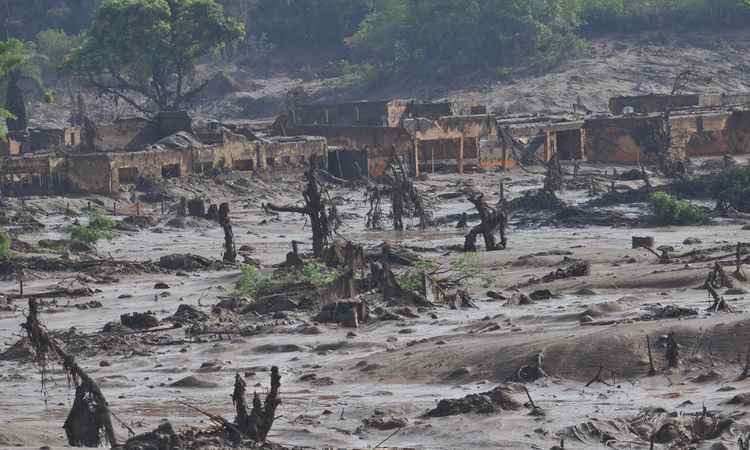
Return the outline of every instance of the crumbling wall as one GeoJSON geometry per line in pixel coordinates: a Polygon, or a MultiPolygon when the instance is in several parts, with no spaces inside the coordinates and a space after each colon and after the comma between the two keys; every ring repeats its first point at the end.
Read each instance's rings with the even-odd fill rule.
{"type": "Polygon", "coordinates": [[[714,156],[726,154],[731,150],[727,134],[727,127],[730,116],[729,112],[720,114],[696,115],[673,117],[671,121],[672,143],[674,148],[681,148],[687,157],[714,156]]]}
{"type": "Polygon", "coordinates": [[[414,146],[412,136],[402,128],[330,126],[297,126],[288,131],[292,134],[324,137],[329,145],[368,152],[369,162],[368,172],[372,176],[378,176],[382,174],[391,155],[393,150],[399,155],[406,157],[410,162],[413,158],[414,146]]]}
{"type": "Polygon", "coordinates": [[[643,116],[636,117],[600,118],[586,120],[584,124],[585,134],[585,148],[586,156],[589,161],[602,162],[637,163],[642,160],[653,160],[661,149],[659,143],[655,140],[656,130],[661,129],[662,120],[661,116],[643,116]]]}
{"type": "Polygon", "coordinates": [[[85,149],[89,152],[97,151],[101,152],[131,150],[137,150],[157,141],[161,138],[158,126],[154,123],[142,118],[127,118],[118,120],[113,123],[105,124],[97,124],[96,129],[96,137],[94,143],[95,149],[85,149]]]}
{"type": "Polygon", "coordinates": [[[624,96],[611,98],[609,102],[609,109],[614,114],[623,114],[626,107],[632,107],[634,113],[642,114],[658,112],[662,112],[669,108],[677,108],[695,106],[700,106],[700,96],[697,94],[675,95],[659,94],[650,94],[639,96],[624,96]]]}
{"type": "Polygon", "coordinates": [[[390,120],[389,115],[394,110],[389,110],[389,101],[365,101],[351,103],[308,105],[296,106],[290,113],[290,117],[293,124],[298,125],[326,125],[349,126],[387,126],[390,120]]]}
{"type": "Polygon", "coordinates": [[[437,120],[442,117],[451,116],[453,113],[452,104],[448,102],[428,103],[424,103],[410,102],[407,112],[409,117],[420,118],[425,118],[433,120],[437,120]]]}
{"type": "Polygon", "coordinates": [[[325,139],[306,136],[304,137],[276,137],[269,140],[265,140],[260,144],[261,152],[265,154],[267,165],[266,169],[271,170],[284,170],[305,167],[313,155],[319,157],[319,161],[326,162],[327,143],[325,139]]]}
{"type": "Polygon", "coordinates": [[[109,194],[119,189],[119,184],[113,187],[112,178],[112,167],[110,159],[107,154],[99,153],[91,153],[89,154],[73,154],[68,156],[63,165],[60,166],[58,175],[63,181],[63,186],[67,191],[74,192],[88,192],[105,194],[109,194]]]}
{"type": "Polygon", "coordinates": [[[418,143],[420,168],[423,170],[431,170],[433,163],[442,168],[448,166],[453,167],[459,165],[462,158],[464,162],[473,162],[479,164],[479,138],[464,138],[462,143],[462,138],[448,138],[442,139],[420,140],[418,143]]]}
{"type": "Polygon", "coordinates": [[[733,154],[746,154],[750,153],[750,111],[735,111],[727,121],[725,134],[727,139],[728,147],[728,151],[733,154]]]}

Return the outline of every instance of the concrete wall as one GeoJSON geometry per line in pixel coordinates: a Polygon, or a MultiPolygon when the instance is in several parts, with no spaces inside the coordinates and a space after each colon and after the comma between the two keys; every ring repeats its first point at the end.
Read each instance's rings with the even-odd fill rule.
{"type": "MultiPolygon", "coordinates": [[[[112,180],[112,168],[110,159],[107,154],[95,153],[90,154],[70,154],[60,169],[59,177],[65,190],[75,192],[87,192],[108,194],[114,191],[112,180]]],[[[119,185],[115,188],[119,190],[119,185]]]]}
{"type": "Polygon", "coordinates": [[[611,98],[609,102],[609,110],[614,114],[623,114],[625,107],[632,107],[635,113],[641,114],[646,113],[660,112],[664,111],[668,108],[677,108],[695,106],[700,106],[700,96],[696,94],[682,95],[650,94],[641,96],[627,96],[611,98]]]}
{"type": "Polygon", "coordinates": [[[350,126],[388,126],[388,123],[396,119],[389,116],[396,114],[397,109],[389,110],[389,101],[369,101],[365,102],[297,106],[290,113],[291,124],[302,125],[327,125],[350,126]]]}
{"type": "Polygon", "coordinates": [[[157,125],[142,118],[129,118],[127,119],[122,119],[110,124],[100,124],[96,126],[96,138],[94,144],[96,149],[87,149],[90,151],[106,152],[111,151],[134,150],[141,149],[150,144],[158,141],[161,136],[157,125]]]}
{"type": "Polygon", "coordinates": [[[362,151],[367,151],[369,156],[369,164],[368,171],[371,176],[377,176],[383,173],[388,160],[391,156],[393,150],[399,155],[413,158],[414,144],[412,136],[405,130],[401,128],[345,126],[298,126],[288,131],[292,134],[321,136],[325,138],[329,146],[333,146],[362,151]]]}
{"type": "Polygon", "coordinates": [[[642,159],[653,160],[660,149],[654,139],[654,130],[661,126],[662,121],[661,117],[649,116],[642,117],[626,117],[589,119],[584,122],[585,136],[585,148],[586,156],[589,161],[627,163],[636,163],[642,159]]]}

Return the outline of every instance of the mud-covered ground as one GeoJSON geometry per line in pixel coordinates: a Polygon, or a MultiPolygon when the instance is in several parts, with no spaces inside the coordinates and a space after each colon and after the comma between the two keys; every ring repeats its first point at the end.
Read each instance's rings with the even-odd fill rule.
{"type": "MultiPolygon", "coordinates": [[[[186,271],[93,264],[78,271],[25,270],[25,295],[76,285],[92,288],[92,296],[42,300],[42,319],[99,384],[116,418],[116,431],[122,441],[129,435],[122,421],[139,434],[153,429],[165,418],[176,427],[209,427],[206,417],[183,405],[183,401],[233,421],[234,411],[230,396],[236,373],[243,375],[250,390],[266,393],[271,365],[281,368],[282,403],[268,441],[284,446],[368,448],[383,443],[392,447],[548,449],[565,439],[565,449],[648,448],[650,436],[657,436],[655,448],[734,448],[750,424],[745,416],[750,400],[739,395],[750,391],[750,380],[738,381],[750,343],[750,296],[740,280],[732,290],[720,289],[734,311],[706,312],[711,303],[702,285],[716,261],[733,261],[734,246],[750,237],[744,217],[714,218],[709,226],[649,227],[645,202],[593,208],[586,180],[595,175],[607,190],[612,167],[583,165],[578,180],[569,176],[559,198],[597,216],[597,225],[586,225],[542,212],[516,212],[510,217],[508,250],[467,254],[460,251],[466,230],[457,229],[455,220],[420,232],[414,220],[406,232],[366,231],[364,226],[367,209],[362,186],[332,188],[331,194],[345,218],[338,235],[369,248],[385,242],[432,262],[433,271],[448,276],[468,290],[478,308],[400,308],[389,321],[377,314],[357,329],[314,322],[313,311],[301,307],[268,314],[217,314],[213,306],[233,295],[242,265],[186,271]],[[184,303],[212,317],[211,326],[238,333],[187,335],[188,326],[172,329],[166,320],[153,332],[133,332],[117,326],[112,334],[101,329],[125,313],[150,311],[164,321],[184,303]],[[441,401],[489,391],[502,384],[516,403],[490,412],[425,415],[441,401]],[[667,261],[631,245],[631,236],[654,236],[657,246],[674,246],[667,261]],[[588,261],[590,274],[547,282],[541,279],[576,260],[588,261]],[[665,369],[665,336],[673,330],[680,347],[680,367],[665,369]],[[518,374],[541,361],[545,376],[532,381],[518,374]],[[650,336],[657,374],[650,376],[645,336],[650,336]],[[525,386],[538,409],[532,408],[521,386],[525,386]]],[[[115,230],[113,239],[97,242],[94,254],[40,248],[39,240],[67,238],[71,221],[85,223],[88,204],[109,212],[114,199],[101,197],[4,199],[8,218],[20,210],[31,214],[44,228],[17,223],[6,226],[27,248],[16,247],[16,256],[68,257],[71,264],[95,258],[134,262],[155,261],[168,254],[187,253],[220,260],[224,233],[217,223],[202,219],[176,220],[172,207],[180,196],[206,196],[212,203],[229,202],[237,247],[270,276],[284,259],[292,240],[302,241],[301,251],[310,252],[310,230],[304,217],[290,213],[268,214],[261,204],[296,202],[302,185],[301,176],[293,174],[264,179],[243,174],[169,182],[165,214],[159,203],[143,203],[140,210],[154,219],[142,229],[115,230]]],[[[22,344],[26,299],[8,300],[19,293],[19,283],[10,275],[0,286],[0,408],[0,446],[66,446],[63,424],[74,394],[58,364],[49,364],[45,393],[38,368],[22,344]]],[[[506,196],[513,199],[541,186],[543,176],[518,169],[503,173],[432,175],[417,183],[434,218],[474,211],[462,192],[468,187],[481,190],[493,205],[504,182],[506,196]]],[[[134,212],[129,192],[117,199],[120,212],[134,212]]],[[[616,181],[618,191],[642,186],[642,181],[616,181]]]]}

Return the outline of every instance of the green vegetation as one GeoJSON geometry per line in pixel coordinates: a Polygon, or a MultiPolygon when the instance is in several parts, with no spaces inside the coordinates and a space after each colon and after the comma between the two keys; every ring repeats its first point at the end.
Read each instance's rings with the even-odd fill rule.
{"type": "Polygon", "coordinates": [[[307,282],[318,288],[327,286],[337,280],[340,274],[338,271],[329,268],[323,264],[316,262],[306,262],[303,268],[299,278],[300,281],[307,282]]]}
{"type": "Polygon", "coordinates": [[[242,276],[236,285],[236,294],[246,296],[255,297],[264,290],[275,284],[308,283],[317,288],[321,288],[329,285],[338,279],[341,274],[337,271],[328,267],[321,263],[314,261],[305,263],[301,270],[295,270],[273,277],[263,273],[259,269],[254,266],[244,266],[242,269],[242,276]]]}
{"type": "Polygon", "coordinates": [[[17,86],[18,82],[29,66],[28,62],[32,54],[32,48],[28,43],[15,39],[0,42],[0,88],[4,96],[4,108],[0,105],[0,139],[5,139],[7,131],[6,120],[10,126],[14,128],[18,127],[25,128],[25,105],[20,90],[17,86]]]}
{"type": "Polygon", "coordinates": [[[45,79],[55,78],[62,67],[68,55],[80,44],[81,40],[79,36],[66,34],[62,29],[49,29],[36,34],[35,43],[36,52],[41,56],[39,64],[41,72],[45,79]]]}
{"type": "Polygon", "coordinates": [[[268,287],[271,283],[271,278],[264,274],[255,266],[245,265],[242,269],[242,276],[236,285],[236,293],[240,295],[255,297],[259,291],[268,287]]]}
{"type": "Polygon", "coordinates": [[[716,199],[719,204],[725,206],[729,206],[743,212],[750,212],[750,167],[736,167],[727,169],[716,175],[709,176],[707,180],[708,190],[712,198],[716,199]]]}
{"type": "Polygon", "coordinates": [[[656,221],[658,225],[693,225],[706,223],[708,219],[706,212],[701,208],[690,203],[688,201],[676,199],[670,195],[663,192],[655,192],[650,194],[648,199],[656,221]]]}
{"type": "MultiPolygon", "coordinates": [[[[623,32],[656,31],[652,39],[665,41],[664,31],[715,29],[746,26],[750,17],[750,3],[745,0],[282,0],[80,0],[64,2],[57,0],[14,1],[4,9],[6,35],[36,41],[36,51],[46,59],[39,64],[46,78],[72,52],[68,68],[105,94],[133,103],[146,110],[171,109],[185,106],[200,90],[201,83],[193,81],[195,61],[219,54],[247,55],[240,64],[261,65],[273,49],[282,49],[317,58],[329,58],[333,65],[322,71],[329,74],[335,72],[355,88],[370,88],[383,81],[402,80],[404,75],[450,80],[458,73],[483,72],[500,80],[508,80],[516,72],[547,67],[582,49],[588,37],[623,32]]],[[[311,75],[322,75],[308,68],[311,75]]]]}
{"type": "Polygon", "coordinates": [[[104,0],[84,36],[82,45],[74,50],[65,68],[78,75],[103,94],[113,96],[144,112],[179,109],[193,101],[202,90],[204,83],[192,83],[196,60],[220,52],[245,35],[244,26],[233,18],[225,16],[221,5],[212,0],[104,0]],[[144,105],[140,98],[148,99],[144,105]]]}
{"type": "Polygon", "coordinates": [[[112,239],[113,235],[112,231],[116,224],[114,220],[95,211],[90,214],[88,225],[73,225],[70,227],[71,239],[88,244],[93,244],[102,239],[112,239]]]}
{"type": "Polygon", "coordinates": [[[473,252],[469,252],[461,255],[455,262],[454,267],[458,272],[465,276],[470,277],[479,273],[479,258],[478,254],[473,252]]]}
{"type": "Polygon", "coordinates": [[[5,257],[9,255],[12,241],[9,235],[5,231],[0,231],[0,257],[5,257]]]}

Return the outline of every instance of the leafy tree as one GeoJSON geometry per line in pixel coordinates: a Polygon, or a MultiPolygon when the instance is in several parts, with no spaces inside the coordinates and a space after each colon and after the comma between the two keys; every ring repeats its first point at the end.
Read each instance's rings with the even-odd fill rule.
{"type": "Polygon", "coordinates": [[[62,67],[66,59],[80,43],[80,37],[75,35],[69,35],[61,29],[47,29],[37,34],[35,40],[36,51],[41,57],[40,66],[41,72],[45,79],[53,78],[57,76],[58,72],[62,67]]]}
{"type": "Polygon", "coordinates": [[[371,10],[357,30],[347,41],[354,48],[363,52],[370,61],[380,61],[387,74],[421,69],[424,74],[437,72],[452,73],[459,68],[493,67],[514,64],[522,60],[538,56],[547,61],[552,61],[573,47],[575,42],[574,32],[577,25],[578,0],[416,0],[406,2],[399,0],[372,0],[371,10]]]}
{"type": "Polygon", "coordinates": [[[5,140],[7,129],[18,130],[26,128],[26,113],[24,96],[19,84],[22,79],[27,78],[38,81],[38,74],[37,67],[33,62],[35,55],[32,45],[16,39],[0,42],[0,85],[4,86],[5,108],[0,107],[0,118],[6,119],[3,124],[0,120],[0,138],[5,140]]]}
{"type": "Polygon", "coordinates": [[[218,52],[245,35],[244,26],[236,20],[225,15],[222,7],[213,0],[105,0],[84,37],[83,44],[74,51],[66,67],[104,94],[121,99],[142,112],[149,113],[159,110],[177,110],[189,104],[208,83],[196,81],[195,64],[199,58],[218,52]]]}

